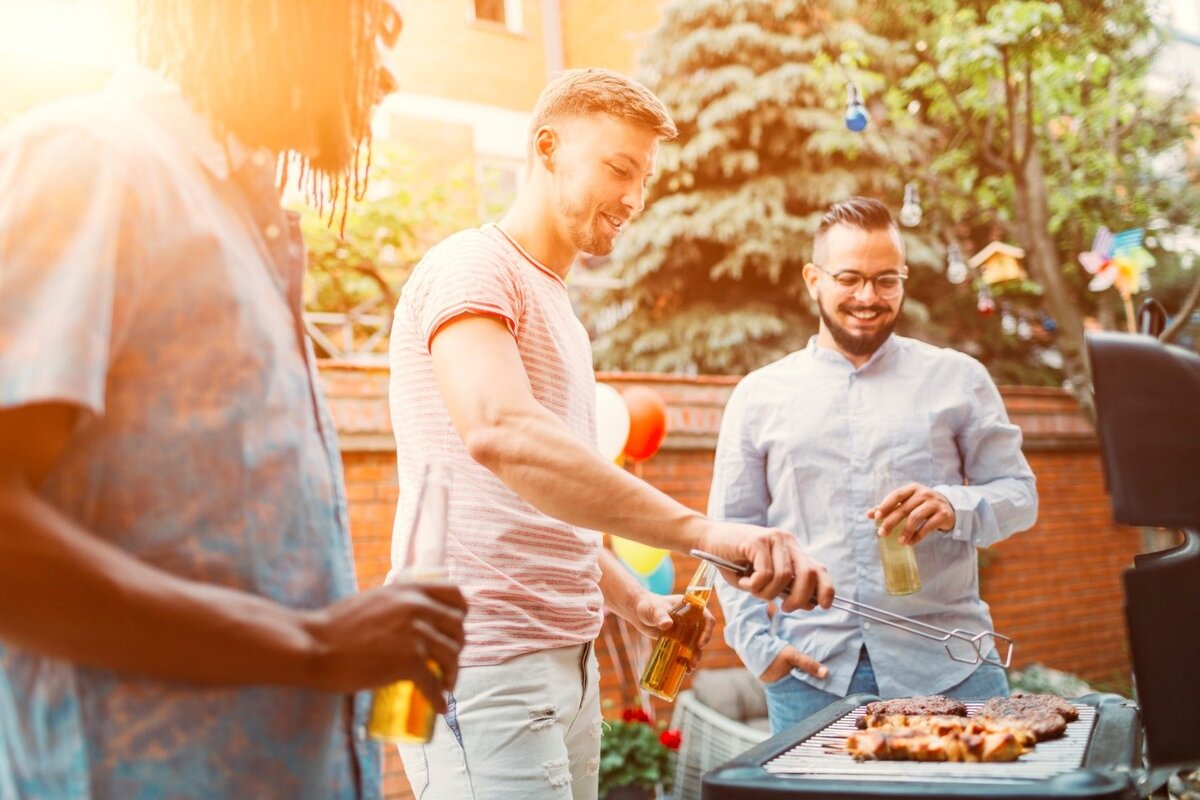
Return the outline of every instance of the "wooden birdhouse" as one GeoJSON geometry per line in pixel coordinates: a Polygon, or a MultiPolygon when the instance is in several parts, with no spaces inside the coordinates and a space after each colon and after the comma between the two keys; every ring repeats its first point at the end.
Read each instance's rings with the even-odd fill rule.
{"type": "Polygon", "coordinates": [[[1027,275],[1018,261],[1026,255],[1023,249],[1000,242],[993,241],[969,260],[969,266],[979,271],[984,282],[989,285],[1012,281],[1027,280],[1027,275]]]}

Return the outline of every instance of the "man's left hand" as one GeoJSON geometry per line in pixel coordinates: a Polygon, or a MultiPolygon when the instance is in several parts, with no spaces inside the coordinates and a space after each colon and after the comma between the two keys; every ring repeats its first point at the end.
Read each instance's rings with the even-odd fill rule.
{"type": "MultiPolygon", "coordinates": [[[[682,594],[658,595],[650,592],[646,592],[639,597],[634,610],[634,619],[630,620],[640,632],[653,639],[658,638],[674,624],[669,612],[684,599],[682,594]]],[[[697,646],[689,665],[689,672],[695,669],[699,662],[704,648],[710,641],[715,621],[714,615],[705,607],[704,612],[705,626],[697,642],[697,646]]]]}
{"type": "Polygon", "coordinates": [[[948,499],[943,495],[926,486],[916,483],[911,483],[890,492],[877,507],[866,512],[867,517],[876,520],[878,531],[889,532],[907,516],[907,522],[899,538],[901,544],[914,545],[934,531],[952,531],[955,525],[956,514],[948,499]]]}

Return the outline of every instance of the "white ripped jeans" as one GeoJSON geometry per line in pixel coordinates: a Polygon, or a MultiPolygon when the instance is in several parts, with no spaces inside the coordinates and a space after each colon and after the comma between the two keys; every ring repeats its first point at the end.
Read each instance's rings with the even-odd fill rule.
{"type": "Polygon", "coordinates": [[[399,745],[400,754],[416,800],[597,800],[601,725],[598,664],[591,643],[526,654],[495,665],[462,668],[454,692],[448,697],[449,711],[438,718],[432,742],[426,745],[399,745]]]}

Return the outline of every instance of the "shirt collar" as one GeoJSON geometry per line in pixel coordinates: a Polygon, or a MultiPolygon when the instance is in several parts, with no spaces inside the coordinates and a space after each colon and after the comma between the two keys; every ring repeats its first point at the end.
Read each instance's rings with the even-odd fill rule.
{"type": "Polygon", "coordinates": [[[852,372],[861,372],[869,369],[872,365],[884,361],[892,351],[898,347],[898,338],[893,332],[884,342],[860,367],[855,368],[851,362],[841,353],[835,350],[819,346],[817,335],[810,336],[806,350],[811,357],[828,363],[843,365],[850,368],[852,372]]]}
{"type": "Polygon", "coordinates": [[[119,69],[109,82],[107,90],[122,97],[145,113],[187,149],[200,164],[219,180],[227,180],[248,164],[253,168],[274,171],[275,159],[268,150],[249,148],[231,134],[226,134],[223,142],[217,139],[211,122],[191,106],[176,83],[162,75],[143,66],[130,66],[119,69]]]}

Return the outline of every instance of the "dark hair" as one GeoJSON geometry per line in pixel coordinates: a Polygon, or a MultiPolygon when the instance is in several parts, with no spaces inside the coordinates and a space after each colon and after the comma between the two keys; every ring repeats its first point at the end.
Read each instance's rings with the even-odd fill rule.
{"type": "Polygon", "coordinates": [[[886,206],[877,199],[855,196],[834,204],[822,217],[817,233],[818,236],[835,225],[841,224],[869,231],[887,228],[895,225],[891,215],[886,206]]]}
{"type": "Polygon", "coordinates": [[[880,201],[872,198],[853,196],[831,206],[823,216],[814,237],[813,248],[813,261],[819,264],[822,257],[818,256],[818,251],[822,248],[826,232],[837,224],[869,231],[892,229],[898,229],[887,207],[880,201]]]}
{"type": "Polygon", "coordinates": [[[399,32],[399,16],[385,0],[138,0],[139,51],[143,63],[174,80],[194,107],[210,119],[218,136],[232,134],[249,147],[265,147],[281,154],[284,182],[288,160],[297,160],[310,197],[321,208],[329,201],[344,208],[349,196],[361,197],[365,190],[367,159],[358,158],[369,141],[371,112],[386,89],[384,67],[377,53],[377,36],[385,29],[393,36],[399,32]],[[316,159],[294,152],[296,129],[317,125],[322,151],[316,159]]]}

